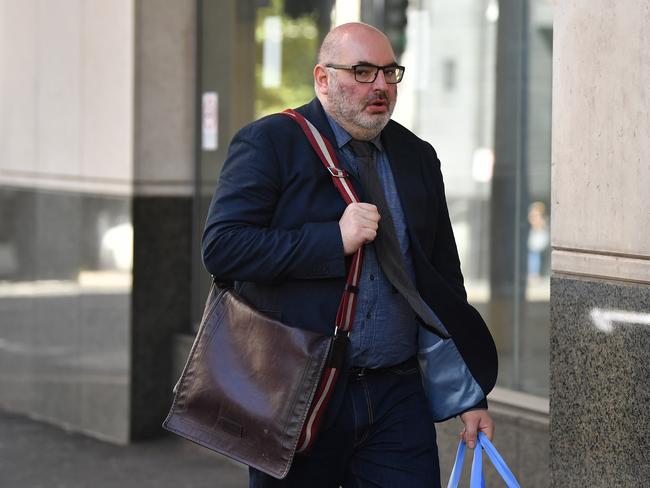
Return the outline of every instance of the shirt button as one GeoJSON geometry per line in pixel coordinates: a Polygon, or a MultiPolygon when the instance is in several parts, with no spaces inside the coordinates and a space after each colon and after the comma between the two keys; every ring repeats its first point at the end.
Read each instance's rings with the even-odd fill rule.
{"type": "Polygon", "coordinates": [[[370,278],[371,281],[374,281],[375,277],[372,273],[369,278],[370,278]]]}
{"type": "Polygon", "coordinates": [[[366,318],[369,319],[371,318],[371,314],[369,311],[366,315],[366,318]]]}

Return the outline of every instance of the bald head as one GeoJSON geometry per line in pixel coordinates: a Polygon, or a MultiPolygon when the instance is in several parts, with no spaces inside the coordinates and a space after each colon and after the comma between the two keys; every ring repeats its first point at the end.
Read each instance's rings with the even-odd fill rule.
{"type": "Polygon", "coordinates": [[[337,27],[328,33],[323,42],[319,54],[318,63],[314,69],[314,77],[316,94],[326,112],[353,137],[360,140],[369,140],[377,136],[389,121],[396,101],[397,93],[396,83],[387,84],[384,69],[377,71],[374,67],[391,67],[396,65],[395,55],[387,37],[377,29],[364,23],[348,23],[337,27]],[[374,68],[376,75],[373,81],[358,81],[355,66],[369,66],[365,73],[371,73],[374,68]]]}
{"type": "Polygon", "coordinates": [[[394,59],[394,54],[389,40],[384,33],[374,27],[364,23],[357,22],[353,23],[347,23],[336,27],[329,32],[324,39],[318,54],[318,63],[323,64],[336,62],[340,62],[339,58],[351,45],[378,42],[389,51],[394,59]]]}

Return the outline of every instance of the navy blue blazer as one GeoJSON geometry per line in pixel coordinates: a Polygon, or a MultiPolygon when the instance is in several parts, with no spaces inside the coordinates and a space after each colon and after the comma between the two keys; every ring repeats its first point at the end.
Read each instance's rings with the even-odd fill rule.
{"type": "MultiPolygon", "coordinates": [[[[287,116],[276,114],[261,119],[241,129],[232,140],[209,211],[203,238],[203,257],[206,268],[219,281],[234,281],[236,290],[249,300],[257,309],[289,325],[329,334],[334,332],[335,317],[344,286],[348,261],[345,257],[338,222],[346,206],[299,125],[287,116]]],[[[482,318],[467,302],[457,250],[448,213],[439,161],[433,147],[396,122],[390,121],[380,135],[388,156],[407,223],[418,290],[423,298],[445,325],[470,371],[486,395],[496,383],[497,357],[494,342],[482,318]]],[[[320,102],[315,99],[310,103],[297,109],[331,141],[335,139],[320,102]]],[[[352,183],[363,201],[361,185],[352,176],[352,183]]]]}

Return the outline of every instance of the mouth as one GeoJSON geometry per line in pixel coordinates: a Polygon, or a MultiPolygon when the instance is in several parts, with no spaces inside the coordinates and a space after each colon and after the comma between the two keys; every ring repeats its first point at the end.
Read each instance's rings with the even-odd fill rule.
{"type": "Polygon", "coordinates": [[[380,98],[375,98],[370,100],[366,107],[373,113],[385,112],[388,108],[388,103],[386,99],[380,98]]]}

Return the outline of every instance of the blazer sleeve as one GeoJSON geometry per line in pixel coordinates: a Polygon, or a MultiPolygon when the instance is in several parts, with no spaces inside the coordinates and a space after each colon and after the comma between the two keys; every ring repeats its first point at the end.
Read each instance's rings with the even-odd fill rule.
{"type": "Polygon", "coordinates": [[[433,252],[431,260],[434,267],[443,277],[445,281],[463,300],[467,299],[463,276],[461,270],[460,262],[457,248],[450,219],[446,198],[443,177],[441,171],[441,163],[437,156],[436,152],[430,144],[426,143],[428,153],[428,159],[432,162],[436,187],[437,224],[433,252]]]}
{"type": "Polygon", "coordinates": [[[252,281],[264,283],[278,282],[288,279],[317,279],[346,276],[343,246],[338,221],[322,222],[308,222],[296,229],[273,228],[272,222],[276,206],[285,185],[285,175],[268,132],[255,123],[240,130],[231,143],[209,210],[202,240],[202,251],[204,263],[209,272],[218,280],[229,281],[252,281]]]}

